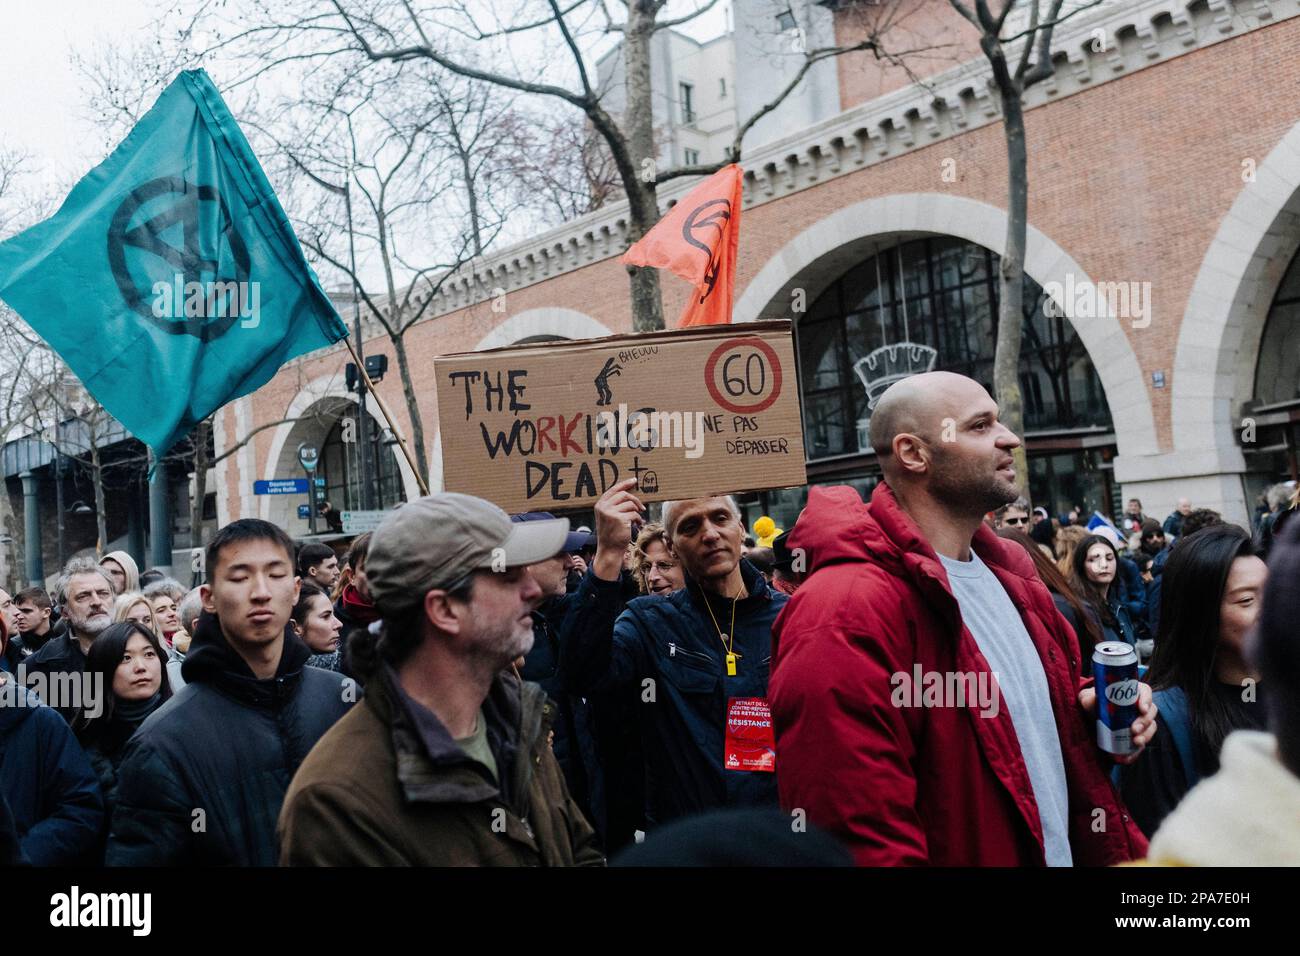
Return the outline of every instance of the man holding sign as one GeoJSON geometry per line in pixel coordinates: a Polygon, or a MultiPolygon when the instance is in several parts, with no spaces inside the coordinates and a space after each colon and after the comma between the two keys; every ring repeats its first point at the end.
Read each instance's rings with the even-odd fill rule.
{"type": "Polygon", "coordinates": [[[622,611],[620,578],[623,556],[645,509],[630,478],[611,487],[596,505],[597,553],[574,598],[562,639],[568,676],[578,693],[590,694],[636,684],[648,718],[642,721],[647,765],[646,823],[651,826],[711,809],[741,805],[775,805],[777,800],[774,740],[767,698],[772,623],[788,598],[770,588],[760,573],[740,556],[744,529],[737,505],[729,495],[665,502],[663,516],[672,552],[682,565],[687,586],[669,595],[635,598],[622,611]]]}

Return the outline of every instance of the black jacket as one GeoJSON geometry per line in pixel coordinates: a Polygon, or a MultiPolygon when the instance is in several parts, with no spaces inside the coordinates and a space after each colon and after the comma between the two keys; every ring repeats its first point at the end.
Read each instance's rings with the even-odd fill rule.
{"type": "MultiPolygon", "coordinates": [[[[27,686],[41,695],[43,688],[50,688],[53,683],[48,679],[54,674],[84,674],[86,655],[82,652],[78,641],[66,626],[58,636],[49,638],[41,648],[23,661],[27,686]],[[42,675],[43,679],[32,680],[34,675],[42,675]]],[[[75,698],[67,700],[46,700],[66,721],[71,725],[82,711],[75,698]]]]}
{"type": "Polygon", "coordinates": [[[24,861],[39,867],[97,864],[104,819],[103,801],[95,774],[68,726],[40,699],[9,676],[0,687],[0,793],[7,805],[24,861]]]}
{"type": "Polygon", "coordinates": [[[553,740],[552,749],[564,775],[570,794],[589,820],[596,824],[598,831],[603,832],[601,815],[595,810],[604,794],[590,722],[591,718],[589,703],[578,695],[571,693],[560,675],[560,630],[573,595],[549,598],[533,615],[534,642],[520,670],[521,679],[539,684],[547,694],[553,740]]]}
{"type": "Polygon", "coordinates": [[[350,707],[358,695],[355,683],[335,673],[304,666],[311,650],[287,628],[280,664],[274,677],[259,681],[225,639],[217,619],[205,611],[198,620],[192,646],[181,669],[187,685],[147,719],[127,745],[118,774],[117,803],[112,818],[106,863],[117,866],[208,865],[274,865],[277,859],[276,822],[289,781],[314,744],[350,707]]]}
{"type": "Polygon", "coordinates": [[[728,677],[716,619],[730,629],[731,602],[715,599],[712,619],[699,587],[688,579],[686,587],[665,597],[647,596],[630,601],[620,615],[621,582],[606,582],[587,572],[564,628],[562,668],[571,687],[582,693],[599,693],[628,685],[641,693],[641,726],[646,755],[646,822],[649,827],[682,816],[728,806],[776,806],[778,799],[775,772],[725,770],[723,763],[729,698],[768,697],[772,624],[788,597],[770,588],[758,570],[742,559],[741,569],[748,596],[736,603],[734,647],[740,658],[737,675],[728,677]]]}
{"type": "Polygon", "coordinates": [[[0,867],[22,866],[26,864],[17,835],[12,814],[2,789],[0,792],[0,867]]]}
{"type": "Polygon", "coordinates": [[[116,803],[118,774],[129,740],[148,716],[160,708],[162,702],[154,702],[146,714],[133,718],[125,718],[119,710],[115,709],[112,717],[79,726],[76,731],[78,739],[99,781],[105,804],[106,813],[110,814],[116,803]]]}

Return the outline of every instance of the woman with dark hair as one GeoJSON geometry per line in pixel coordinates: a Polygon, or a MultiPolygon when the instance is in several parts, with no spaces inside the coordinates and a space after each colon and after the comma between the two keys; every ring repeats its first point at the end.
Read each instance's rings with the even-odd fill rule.
{"type": "Polygon", "coordinates": [[[1042,582],[1048,589],[1058,610],[1074,629],[1081,655],[1081,670],[1084,676],[1091,675],[1091,655],[1096,644],[1102,640],[1102,632],[1097,615],[1081,601],[1055,563],[1032,539],[1019,529],[1004,527],[996,532],[1000,537],[1017,543],[1028,553],[1042,582]]]}
{"type": "Polygon", "coordinates": [[[1154,657],[1146,678],[1153,688],[1162,731],[1136,764],[1121,768],[1120,780],[1124,798],[1143,832],[1149,836],[1198,780],[1217,771],[1223,739],[1235,729],[1262,729],[1266,722],[1256,672],[1244,656],[1245,637],[1255,623],[1268,570],[1247,532],[1233,524],[1211,526],[1180,539],[1169,555],[1163,574],[1161,619],[1154,657]]]}
{"type": "Polygon", "coordinates": [[[1136,634],[1129,610],[1121,599],[1120,589],[1116,580],[1119,564],[1118,550],[1110,539],[1104,536],[1092,534],[1082,538],[1075,547],[1071,556],[1069,582],[1076,595],[1098,616],[1104,641],[1120,641],[1132,645],[1136,644],[1136,634]]]}
{"type": "Polygon", "coordinates": [[[342,623],[339,671],[350,678],[354,676],[350,661],[349,636],[356,630],[364,630],[381,617],[370,598],[365,572],[365,561],[372,533],[366,532],[354,539],[347,553],[344,571],[336,585],[336,597],[333,607],[334,616],[342,623]]]}
{"type": "Polygon", "coordinates": [[[164,666],[168,656],[159,639],[150,628],[133,621],[125,621],[108,626],[92,643],[85,662],[86,674],[98,675],[97,688],[104,701],[97,717],[79,717],[74,729],[100,781],[108,815],[114,806],[118,770],[126,743],[142,722],[172,696],[170,684],[164,677],[164,666]]]}
{"type": "Polygon", "coordinates": [[[290,623],[297,636],[305,642],[313,655],[307,659],[306,665],[334,671],[340,671],[341,649],[339,635],[343,624],[335,615],[329,595],[323,588],[309,581],[303,581],[300,586],[299,598],[291,614],[290,623]]]}

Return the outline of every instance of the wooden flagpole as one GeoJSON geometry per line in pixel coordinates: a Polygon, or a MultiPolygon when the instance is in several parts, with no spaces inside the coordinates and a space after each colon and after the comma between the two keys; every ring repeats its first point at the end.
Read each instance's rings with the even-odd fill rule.
{"type": "Polygon", "coordinates": [[[378,393],[365,368],[364,364],[358,356],[349,336],[344,340],[369,393],[376,401],[390,429],[397,440],[416,479],[422,495],[428,496],[429,492],[425,477],[420,471],[413,457],[406,440],[385,401],[378,393]]]}

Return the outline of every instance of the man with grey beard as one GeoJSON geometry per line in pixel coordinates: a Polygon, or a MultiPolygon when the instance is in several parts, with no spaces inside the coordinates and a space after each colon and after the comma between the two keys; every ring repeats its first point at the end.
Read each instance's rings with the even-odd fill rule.
{"type": "Polygon", "coordinates": [[[74,558],[68,562],[59,578],[58,592],[67,629],[65,633],[48,641],[39,651],[24,662],[24,682],[71,724],[82,710],[101,702],[87,701],[81,677],[85,670],[85,659],[91,645],[101,632],[111,624],[115,585],[105,570],[91,558],[74,558]]]}

